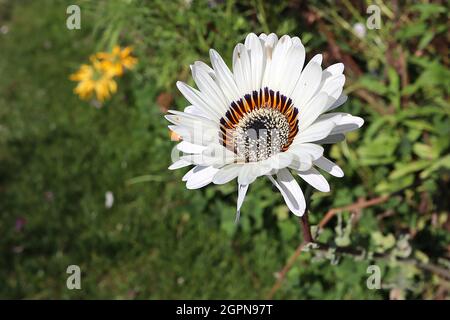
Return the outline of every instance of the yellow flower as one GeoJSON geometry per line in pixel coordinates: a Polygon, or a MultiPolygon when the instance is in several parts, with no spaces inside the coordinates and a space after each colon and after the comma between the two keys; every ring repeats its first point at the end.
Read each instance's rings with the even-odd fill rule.
{"type": "Polygon", "coordinates": [[[106,72],[110,73],[115,76],[119,76],[123,75],[125,69],[132,69],[137,62],[137,58],[136,58],[131,55],[132,51],[132,47],[126,47],[122,49],[120,46],[115,46],[111,53],[105,52],[98,52],[95,56],[100,62],[102,67],[106,72]]]}
{"type": "Polygon", "coordinates": [[[114,77],[123,75],[125,69],[132,69],[137,62],[137,59],[131,55],[132,51],[132,47],[126,47],[122,49],[120,46],[115,46],[111,52],[98,52],[90,57],[91,65],[83,64],[78,71],[70,76],[71,80],[79,82],[74,91],[81,99],[88,99],[95,93],[97,99],[101,102],[108,98],[117,91],[117,84],[114,79],[114,77]]]}
{"type": "Polygon", "coordinates": [[[81,99],[88,99],[95,93],[97,99],[101,102],[108,98],[117,91],[117,84],[110,73],[103,70],[101,64],[98,60],[92,59],[92,65],[83,64],[78,71],[70,76],[70,80],[79,82],[74,91],[81,99]]]}

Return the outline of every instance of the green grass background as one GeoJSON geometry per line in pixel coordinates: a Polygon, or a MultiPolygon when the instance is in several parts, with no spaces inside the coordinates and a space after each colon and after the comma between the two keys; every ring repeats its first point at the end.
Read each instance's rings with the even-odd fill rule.
{"type": "Polygon", "coordinates": [[[342,255],[336,265],[312,252],[302,253],[274,297],[282,299],[381,299],[396,296],[407,298],[448,298],[449,286],[447,277],[399,261],[402,236],[409,236],[410,259],[449,271],[449,112],[448,98],[449,82],[446,7],[438,1],[434,4],[408,2],[397,8],[381,3],[383,24],[381,30],[368,30],[364,39],[357,39],[350,27],[357,22],[366,23],[365,1],[335,3],[291,1],[271,2],[257,1],[84,1],[0,1],[0,114],[0,298],[103,299],[258,299],[267,297],[278,273],[302,239],[297,218],[289,214],[278,192],[263,178],[250,187],[239,226],[234,224],[236,185],[212,186],[199,190],[186,190],[180,179],[186,170],[169,171],[171,143],[163,115],[167,106],[157,102],[161,94],[174,98],[169,107],[182,109],[187,103],[176,90],[175,83],[178,79],[192,83],[188,66],[196,60],[207,61],[209,47],[217,48],[229,64],[233,46],[249,32],[273,32],[300,36],[307,47],[308,60],[316,52],[324,52],[325,66],[341,60],[346,64],[348,102],[341,109],[364,118],[367,124],[358,132],[350,134],[347,141],[326,150],[341,166],[347,175],[342,179],[330,178],[331,194],[313,193],[310,218],[315,225],[329,209],[389,193],[388,202],[358,212],[355,221],[347,211],[330,223],[320,237],[324,242],[384,253],[388,259],[358,259],[342,255]],[[68,77],[95,52],[109,49],[115,44],[133,45],[140,64],[119,81],[119,92],[99,109],[73,95],[74,84],[68,77]],[[382,268],[383,283],[395,289],[368,290],[366,267],[375,263],[382,268]],[[76,3],[82,8],[82,30],[66,30],[66,6],[76,3]],[[73,263],[82,269],[81,291],[66,289],[66,268],[73,263]],[[105,209],[106,191],[114,192],[114,207],[105,209]],[[351,232],[345,225],[354,224],[351,232]]]}

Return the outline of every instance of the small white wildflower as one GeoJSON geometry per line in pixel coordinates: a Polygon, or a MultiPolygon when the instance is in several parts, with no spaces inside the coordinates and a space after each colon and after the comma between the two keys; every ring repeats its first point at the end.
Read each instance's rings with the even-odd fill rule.
{"type": "Polygon", "coordinates": [[[9,27],[6,25],[4,25],[0,27],[0,33],[4,34],[6,35],[9,31],[9,27]]]}
{"type": "Polygon", "coordinates": [[[178,277],[177,280],[177,284],[181,286],[182,285],[185,283],[185,279],[182,277],[178,277]]]}
{"type": "Polygon", "coordinates": [[[114,200],[114,196],[112,192],[111,191],[107,191],[105,194],[105,206],[108,210],[109,209],[113,206],[114,200]]]}
{"type": "Polygon", "coordinates": [[[353,30],[358,37],[360,38],[364,38],[366,35],[366,28],[364,24],[360,23],[357,23],[353,25],[353,30]]]}

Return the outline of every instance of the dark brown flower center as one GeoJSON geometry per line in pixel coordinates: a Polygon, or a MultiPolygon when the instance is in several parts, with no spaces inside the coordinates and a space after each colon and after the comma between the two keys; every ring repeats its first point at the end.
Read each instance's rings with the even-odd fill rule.
{"type": "Polygon", "coordinates": [[[227,148],[232,151],[241,159],[246,162],[254,162],[266,159],[273,155],[287,150],[298,132],[298,110],[292,105],[292,100],[281,94],[265,88],[244,96],[244,98],[232,103],[230,108],[225,115],[220,121],[221,127],[220,138],[223,145],[227,148]]]}

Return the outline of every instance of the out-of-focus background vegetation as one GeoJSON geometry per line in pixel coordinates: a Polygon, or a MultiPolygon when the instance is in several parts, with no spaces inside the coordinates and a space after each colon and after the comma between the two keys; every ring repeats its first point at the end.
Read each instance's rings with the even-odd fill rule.
{"type": "Polygon", "coordinates": [[[257,0],[235,1],[204,0],[18,1],[0,0],[0,298],[109,298],[142,299],[190,298],[363,299],[448,299],[450,295],[449,139],[450,133],[448,29],[447,1],[263,1],[257,0]],[[180,180],[186,170],[168,171],[172,142],[163,116],[168,108],[182,109],[187,103],[174,86],[177,80],[192,82],[188,66],[196,60],[208,61],[208,48],[216,48],[230,64],[233,47],[249,32],[272,32],[300,36],[307,49],[308,60],[316,53],[324,53],[324,67],[339,61],[346,65],[348,102],[340,109],[365,118],[364,128],[349,135],[346,141],[325,150],[345,170],[344,179],[330,178],[331,193],[313,192],[309,217],[315,226],[330,209],[378,198],[378,203],[363,209],[339,211],[326,225],[318,240],[344,251],[363,250],[366,256],[315,251],[301,252],[277,289],[271,291],[281,270],[301,242],[300,222],[287,209],[279,193],[264,178],[252,185],[238,226],[234,224],[236,189],[235,183],[189,191],[180,180]],[[75,85],[68,77],[95,52],[109,50],[115,45],[133,46],[138,65],[118,80],[118,92],[102,104],[81,100],[72,92],[75,85]],[[66,268],[73,263],[82,269],[82,291],[66,289],[66,268]],[[67,5],[78,4],[81,9],[81,30],[66,29],[67,5]],[[366,29],[367,6],[375,3],[381,11],[381,29],[366,29]],[[381,268],[382,289],[367,289],[367,266],[374,264],[381,268]],[[105,206],[105,193],[112,192],[115,201],[110,209],[105,206]]]}

